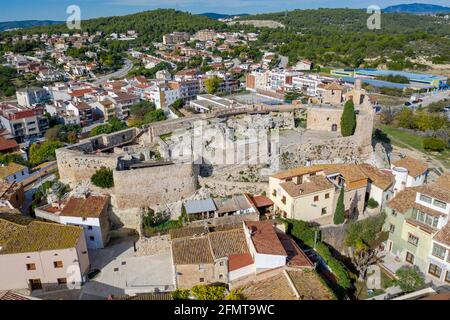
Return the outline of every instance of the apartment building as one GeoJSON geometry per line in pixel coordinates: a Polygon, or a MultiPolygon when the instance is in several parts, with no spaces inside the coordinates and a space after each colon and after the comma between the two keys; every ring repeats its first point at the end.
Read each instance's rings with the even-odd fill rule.
{"type": "Polygon", "coordinates": [[[402,264],[415,265],[434,282],[441,283],[450,283],[450,223],[449,219],[450,213],[450,174],[446,173],[439,178],[434,184],[406,188],[398,193],[388,204],[386,208],[386,221],[383,229],[389,232],[389,238],[386,242],[386,251],[402,264]]]}
{"type": "Polygon", "coordinates": [[[148,89],[145,93],[145,97],[154,103],[157,109],[163,109],[167,108],[171,105],[177,100],[181,98],[180,91],[180,87],[173,82],[161,82],[154,85],[148,89]]]}
{"type": "Polygon", "coordinates": [[[130,108],[131,106],[140,102],[140,97],[136,95],[128,93],[121,91],[116,90],[114,91],[108,91],[108,97],[116,106],[116,117],[120,119],[123,119],[129,116],[130,112],[130,108]]]}
{"type": "Polygon", "coordinates": [[[78,124],[79,124],[83,127],[91,125],[93,121],[93,111],[91,106],[85,102],[70,102],[66,107],[66,111],[73,114],[78,120],[78,124]]]}
{"type": "Polygon", "coordinates": [[[16,92],[17,101],[19,105],[19,106],[26,107],[30,107],[34,105],[44,103],[49,100],[50,100],[50,93],[46,90],[43,88],[27,88],[25,89],[21,89],[16,92]]]}
{"type": "Polygon", "coordinates": [[[67,288],[69,286],[82,284],[86,279],[90,264],[86,243],[82,228],[74,226],[68,226],[36,220],[23,216],[19,212],[1,210],[0,215],[0,229],[4,231],[0,235],[0,290],[8,290],[23,289],[38,290],[43,289],[47,290],[67,288]]]}
{"type": "Polygon", "coordinates": [[[1,124],[9,133],[12,136],[20,143],[33,138],[43,136],[49,125],[47,117],[44,114],[44,109],[40,107],[32,109],[28,109],[9,104],[0,105],[0,120],[1,124]]]}

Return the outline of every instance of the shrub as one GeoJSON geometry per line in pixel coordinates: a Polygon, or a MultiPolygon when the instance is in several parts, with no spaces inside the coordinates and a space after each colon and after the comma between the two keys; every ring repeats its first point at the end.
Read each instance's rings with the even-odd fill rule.
{"type": "Polygon", "coordinates": [[[350,100],[345,103],[343,112],[341,118],[341,132],[344,137],[353,135],[356,127],[356,118],[353,101],[350,100]]]}
{"type": "Polygon", "coordinates": [[[234,289],[227,295],[226,300],[246,300],[245,296],[242,294],[241,290],[238,290],[234,289]]]}
{"type": "Polygon", "coordinates": [[[305,221],[297,220],[284,220],[285,225],[286,223],[286,228],[287,232],[299,240],[304,244],[310,247],[314,247],[314,243],[315,233],[316,229],[308,226],[308,225],[305,221]]]}
{"type": "Polygon", "coordinates": [[[423,274],[417,266],[404,266],[396,271],[396,275],[400,278],[396,282],[404,292],[412,292],[420,289],[424,287],[425,283],[425,279],[423,274]]]}
{"type": "Polygon", "coordinates": [[[368,200],[367,207],[372,209],[374,208],[376,208],[380,205],[379,204],[375,199],[371,198],[368,200]]]}
{"type": "Polygon", "coordinates": [[[192,293],[196,300],[222,300],[226,297],[225,296],[226,289],[224,285],[197,285],[192,288],[192,293]]]}
{"type": "Polygon", "coordinates": [[[101,169],[97,170],[93,176],[91,178],[91,182],[96,186],[97,186],[101,188],[110,188],[114,186],[113,175],[113,171],[110,169],[103,167],[101,169]]]}
{"type": "Polygon", "coordinates": [[[334,224],[338,225],[343,223],[345,220],[345,215],[344,196],[344,188],[341,188],[340,193],[338,198],[334,215],[333,220],[334,224]]]}
{"type": "Polygon", "coordinates": [[[428,137],[423,140],[423,146],[425,150],[430,151],[435,151],[439,152],[444,150],[446,148],[446,144],[444,140],[439,138],[432,137],[428,137]]]}
{"type": "Polygon", "coordinates": [[[344,289],[348,289],[351,285],[351,277],[346,269],[337,259],[333,257],[330,250],[327,245],[322,242],[318,242],[316,246],[317,251],[324,260],[328,266],[332,269],[332,272],[336,275],[337,279],[337,284],[344,289]]]}
{"type": "Polygon", "coordinates": [[[188,289],[177,289],[171,293],[173,299],[176,300],[188,300],[190,296],[190,290],[188,289]]]}

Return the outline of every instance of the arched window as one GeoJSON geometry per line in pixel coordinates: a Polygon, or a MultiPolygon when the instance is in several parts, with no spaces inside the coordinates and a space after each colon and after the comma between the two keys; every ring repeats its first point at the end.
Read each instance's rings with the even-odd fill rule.
{"type": "Polygon", "coordinates": [[[338,131],[337,130],[337,124],[332,124],[332,126],[331,130],[334,132],[338,131]]]}

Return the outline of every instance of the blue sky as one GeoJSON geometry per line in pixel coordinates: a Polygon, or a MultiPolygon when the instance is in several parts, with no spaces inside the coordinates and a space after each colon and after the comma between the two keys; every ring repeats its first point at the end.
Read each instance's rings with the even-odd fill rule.
{"type": "Polygon", "coordinates": [[[448,0],[411,1],[393,0],[283,0],[167,0],[0,0],[0,21],[26,20],[31,19],[46,20],[65,20],[67,16],[66,9],[69,5],[76,4],[81,8],[82,19],[87,19],[102,16],[123,15],[136,12],[158,8],[173,8],[194,13],[212,12],[236,14],[243,13],[274,12],[299,8],[339,7],[362,8],[371,5],[377,5],[382,8],[394,4],[419,2],[442,5],[448,5],[448,0]]]}

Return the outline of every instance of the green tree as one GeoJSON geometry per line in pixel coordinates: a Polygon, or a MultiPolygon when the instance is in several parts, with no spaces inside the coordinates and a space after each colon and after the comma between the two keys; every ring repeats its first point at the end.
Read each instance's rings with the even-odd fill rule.
{"type": "Polygon", "coordinates": [[[30,148],[29,155],[30,153],[30,160],[29,160],[31,165],[35,166],[48,161],[53,161],[56,159],[55,150],[62,147],[63,145],[61,142],[53,140],[48,140],[43,143],[39,145],[34,143],[30,148]]]}
{"type": "Polygon", "coordinates": [[[235,289],[231,290],[229,294],[226,296],[226,300],[246,300],[245,296],[242,294],[242,290],[238,290],[235,289]]]}
{"type": "Polygon", "coordinates": [[[192,293],[196,300],[223,300],[225,297],[226,289],[224,285],[197,285],[192,288],[192,293]]]}
{"type": "Polygon", "coordinates": [[[188,289],[177,289],[171,293],[173,299],[176,300],[188,300],[190,296],[190,290],[188,289]]]}
{"type": "Polygon", "coordinates": [[[220,87],[221,82],[222,84],[222,79],[217,76],[212,76],[214,77],[211,77],[206,80],[205,81],[205,85],[206,89],[209,94],[213,94],[217,93],[217,92],[220,87]]]}
{"type": "Polygon", "coordinates": [[[343,187],[342,187],[338,198],[334,215],[333,220],[334,224],[338,225],[343,223],[345,220],[345,213],[344,198],[344,194],[345,192],[343,187]]]}
{"type": "Polygon", "coordinates": [[[399,279],[396,282],[404,292],[412,292],[420,289],[424,287],[425,283],[425,279],[423,274],[417,266],[403,266],[395,272],[399,279]]]}
{"type": "Polygon", "coordinates": [[[353,101],[349,100],[345,103],[340,123],[341,127],[341,132],[344,137],[350,136],[353,135],[356,127],[356,116],[354,108],[354,104],[353,101]]]}
{"type": "Polygon", "coordinates": [[[102,167],[93,174],[91,178],[91,181],[94,185],[105,189],[110,188],[114,186],[113,174],[112,170],[108,168],[102,167]]]}
{"type": "Polygon", "coordinates": [[[412,110],[406,107],[404,107],[400,112],[396,114],[395,119],[400,127],[410,129],[414,129],[415,127],[414,114],[412,110]]]}

